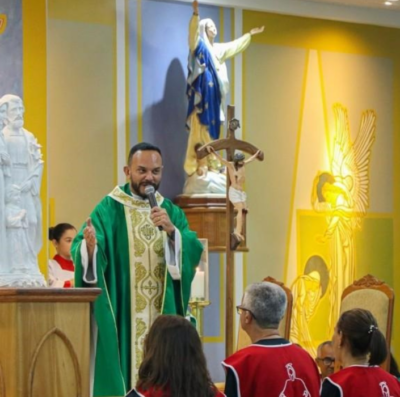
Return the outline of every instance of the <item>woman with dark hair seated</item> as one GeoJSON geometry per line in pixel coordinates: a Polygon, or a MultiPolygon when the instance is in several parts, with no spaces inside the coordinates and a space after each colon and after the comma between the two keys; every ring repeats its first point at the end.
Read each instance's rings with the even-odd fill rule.
{"type": "Polygon", "coordinates": [[[138,381],[135,389],[125,397],[224,397],[222,393],[218,392],[211,380],[206,366],[206,362],[199,336],[194,326],[183,317],[168,315],[161,315],[154,322],[145,340],[142,363],[139,369],[138,381]]]}
{"type": "Polygon", "coordinates": [[[334,357],[342,363],[343,369],[325,379],[322,385],[321,397],[363,397],[367,396],[382,397],[400,397],[400,386],[398,381],[390,374],[378,366],[385,361],[387,354],[387,348],[385,338],[378,328],[376,320],[369,311],[361,309],[355,309],[344,312],[341,316],[335,328],[333,339],[334,357]]]}

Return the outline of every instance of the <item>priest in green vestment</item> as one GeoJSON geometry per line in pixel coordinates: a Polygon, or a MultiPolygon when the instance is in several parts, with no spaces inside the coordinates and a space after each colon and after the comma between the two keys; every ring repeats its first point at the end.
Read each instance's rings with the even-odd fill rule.
{"type": "Polygon", "coordinates": [[[142,357],[142,349],[144,338],[155,319],[161,314],[178,314],[184,316],[188,305],[191,283],[203,249],[195,233],[190,230],[184,212],[169,200],[161,196],[157,190],[162,178],[162,157],[159,148],[147,143],[139,143],[131,149],[127,166],[123,169],[130,182],[125,185],[117,187],[97,205],[73,243],[72,252],[75,265],[75,283],[77,287],[94,285],[102,289],[102,293],[95,302],[92,338],[92,395],[96,397],[122,397],[136,384],[137,373],[142,357]],[[149,185],[155,187],[158,206],[151,209],[144,190],[149,185]]]}

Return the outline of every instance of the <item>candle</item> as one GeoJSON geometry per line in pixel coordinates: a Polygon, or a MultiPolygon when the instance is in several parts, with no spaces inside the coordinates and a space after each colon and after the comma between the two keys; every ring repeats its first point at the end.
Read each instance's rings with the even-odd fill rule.
{"type": "Polygon", "coordinates": [[[200,271],[198,267],[197,270],[191,286],[191,297],[196,300],[204,300],[205,296],[205,276],[204,271],[200,271]]]}

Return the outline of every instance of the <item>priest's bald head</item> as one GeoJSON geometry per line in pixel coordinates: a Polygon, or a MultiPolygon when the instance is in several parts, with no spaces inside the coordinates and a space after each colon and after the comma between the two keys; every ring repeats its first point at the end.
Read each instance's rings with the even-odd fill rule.
{"type": "Polygon", "coordinates": [[[259,283],[254,283],[248,286],[244,294],[241,305],[238,306],[238,311],[240,315],[240,321],[242,329],[249,335],[253,343],[266,337],[274,336],[279,337],[278,327],[285,313],[287,305],[287,301],[286,294],[282,288],[276,284],[268,282],[261,282],[259,283]]]}
{"type": "Polygon", "coordinates": [[[132,193],[144,198],[146,198],[145,189],[148,186],[153,186],[155,190],[158,190],[161,181],[163,168],[161,151],[158,147],[146,142],[141,142],[131,148],[128,158],[128,163],[124,168],[124,172],[130,182],[130,186],[132,193]]]}

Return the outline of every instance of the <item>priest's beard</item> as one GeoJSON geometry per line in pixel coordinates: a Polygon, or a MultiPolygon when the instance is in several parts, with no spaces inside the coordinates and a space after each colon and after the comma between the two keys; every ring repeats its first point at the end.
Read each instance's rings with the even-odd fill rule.
{"type": "Polygon", "coordinates": [[[160,183],[153,183],[147,182],[135,183],[130,177],[130,187],[132,192],[136,195],[141,197],[145,199],[147,198],[146,194],[144,192],[145,187],[148,186],[153,186],[156,192],[158,190],[160,183]],[[143,192],[141,192],[141,187],[143,190],[143,192]]]}

